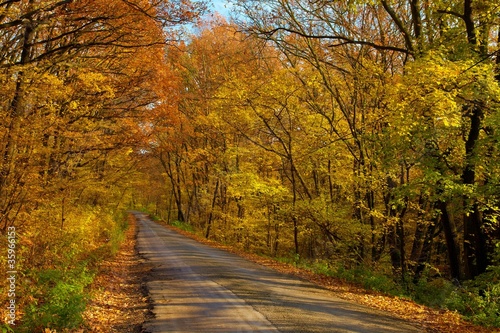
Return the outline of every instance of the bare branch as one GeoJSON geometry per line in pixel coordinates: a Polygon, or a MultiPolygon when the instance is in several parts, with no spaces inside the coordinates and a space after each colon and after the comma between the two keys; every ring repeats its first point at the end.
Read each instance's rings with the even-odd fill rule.
{"type": "Polygon", "coordinates": [[[384,8],[388,14],[389,14],[399,30],[403,34],[406,45],[408,49],[407,53],[412,54],[414,53],[414,47],[412,42],[410,33],[408,32],[400,18],[397,15],[393,8],[388,4],[386,0],[381,0],[381,2],[384,8]]]}
{"type": "Polygon", "coordinates": [[[273,35],[279,31],[285,31],[289,33],[298,35],[305,38],[314,39],[324,39],[337,40],[342,42],[338,44],[331,44],[327,46],[332,47],[341,46],[347,44],[364,45],[372,47],[378,50],[388,50],[403,53],[408,55],[412,55],[414,53],[412,51],[404,48],[394,46],[377,44],[373,42],[360,40],[356,40],[348,38],[343,36],[321,35],[314,35],[306,34],[302,32],[282,27],[280,27],[267,31],[263,32],[259,32],[259,34],[266,36],[267,39],[270,39],[272,35],[273,35]]]}

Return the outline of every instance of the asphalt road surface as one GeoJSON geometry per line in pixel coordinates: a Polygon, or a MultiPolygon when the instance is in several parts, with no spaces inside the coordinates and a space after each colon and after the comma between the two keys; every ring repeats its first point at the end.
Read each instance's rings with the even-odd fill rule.
{"type": "Polygon", "coordinates": [[[154,317],[144,325],[145,331],[153,333],[196,332],[212,333],[263,332],[394,333],[424,332],[407,323],[381,312],[340,299],[331,292],[315,285],[297,278],[277,272],[224,251],[206,246],[155,223],[148,219],[144,214],[134,213],[138,221],[138,251],[155,266],[147,283],[152,303],[154,317]]]}

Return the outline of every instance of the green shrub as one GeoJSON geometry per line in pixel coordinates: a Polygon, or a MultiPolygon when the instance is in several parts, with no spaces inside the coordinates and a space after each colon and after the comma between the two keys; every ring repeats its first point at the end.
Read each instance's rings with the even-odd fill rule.
{"type": "Polygon", "coordinates": [[[93,273],[87,271],[86,265],[83,264],[78,267],[66,271],[54,270],[46,270],[37,273],[37,290],[33,297],[34,299],[26,309],[26,313],[23,319],[23,326],[22,330],[25,332],[35,332],[47,327],[52,329],[77,328],[83,321],[82,314],[86,307],[87,297],[85,293],[85,287],[91,283],[93,278],[93,273]]]}
{"type": "Polygon", "coordinates": [[[328,261],[322,260],[317,260],[313,262],[312,267],[313,272],[327,276],[332,276],[334,272],[333,271],[331,266],[328,261]]]}
{"type": "Polygon", "coordinates": [[[500,327],[500,275],[497,267],[490,267],[490,270],[471,281],[467,281],[461,288],[457,288],[450,294],[446,300],[446,306],[448,309],[455,310],[473,322],[479,325],[491,327],[500,327]]]}
{"type": "Polygon", "coordinates": [[[365,266],[357,266],[353,268],[346,268],[342,265],[338,265],[336,268],[332,268],[333,272],[331,275],[356,284],[363,286],[363,288],[396,296],[400,296],[404,294],[403,287],[397,283],[390,277],[382,273],[377,272],[365,266]]]}
{"type": "Polygon", "coordinates": [[[447,280],[443,278],[436,278],[431,280],[421,279],[416,285],[412,286],[412,290],[411,294],[413,299],[418,303],[437,308],[445,308],[447,303],[451,301],[451,297],[452,293],[456,290],[456,286],[453,285],[452,282],[447,280]]]}
{"type": "Polygon", "coordinates": [[[490,266],[487,272],[470,281],[466,281],[461,285],[454,284],[450,281],[443,278],[422,279],[415,285],[413,285],[410,296],[418,303],[432,307],[456,311],[466,319],[478,325],[490,327],[500,327],[500,266],[490,266]]]}
{"type": "Polygon", "coordinates": [[[188,223],[176,220],[172,222],[171,221],[171,225],[182,230],[193,233],[195,231],[192,225],[188,223]]]}
{"type": "Polygon", "coordinates": [[[112,227],[109,232],[109,242],[108,242],[111,254],[115,254],[118,250],[125,237],[125,233],[129,226],[127,216],[119,216],[114,218],[114,222],[112,223],[112,227]]]}

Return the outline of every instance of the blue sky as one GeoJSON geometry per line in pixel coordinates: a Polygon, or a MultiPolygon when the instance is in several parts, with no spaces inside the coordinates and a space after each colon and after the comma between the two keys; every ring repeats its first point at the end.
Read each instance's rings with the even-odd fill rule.
{"type": "Polygon", "coordinates": [[[229,5],[227,0],[212,0],[210,5],[209,5],[211,9],[221,14],[226,17],[228,18],[231,5],[230,4],[229,5]]]}

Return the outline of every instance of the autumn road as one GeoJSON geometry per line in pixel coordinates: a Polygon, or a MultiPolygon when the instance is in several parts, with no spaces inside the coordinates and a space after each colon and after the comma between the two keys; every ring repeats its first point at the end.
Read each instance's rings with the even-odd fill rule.
{"type": "Polygon", "coordinates": [[[139,229],[138,238],[138,250],[154,267],[147,286],[152,300],[154,317],[144,325],[145,331],[153,333],[194,332],[214,333],[219,332],[233,333],[240,332],[312,332],[401,333],[422,331],[404,322],[377,311],[339,299],[331,292],[299,279],[279,273],[229,253],[203,245],[155,223],[142,214],[134,213],[137,217],[139,229]]]}

